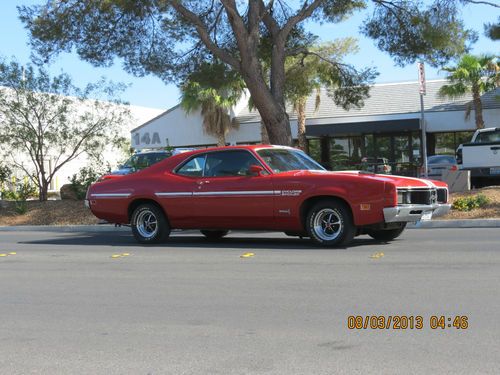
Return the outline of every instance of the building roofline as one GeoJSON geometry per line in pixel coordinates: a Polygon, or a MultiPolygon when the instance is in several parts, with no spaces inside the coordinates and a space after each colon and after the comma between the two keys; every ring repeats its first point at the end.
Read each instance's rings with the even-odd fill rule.
{"type": "MultiPolygon", "coordinates": [[[[370,86],[393,86],[400,85],[413,84],[417,84],[420,82],[417,80],[413,80],[411,81],[389,82],[377,83],[375,83],[370,86]]],[[[448,80],[440,78],[438,79],[430,79],[426,80],[426,83],[437,82],[444,82],[448,80]]]]}
{"type": "Polygon", "coordinates": [[[139,126],[131,130],[130,132],[134,132],[147,125],[161,117],[171,112],[181,106],[180,102],[179,104],[178,104],[163,112],[139,126]]]}

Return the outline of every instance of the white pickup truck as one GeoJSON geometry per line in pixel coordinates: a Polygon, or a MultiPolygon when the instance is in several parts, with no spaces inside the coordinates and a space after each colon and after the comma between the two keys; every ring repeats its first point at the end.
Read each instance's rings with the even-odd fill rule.
{"type": "Polygon", "coordinates": [[[474,134],[470,143],[466,143],[459,146],[456,154],[457,162],[459,169],[471,171],[471,186],[478,187],[500,184],[500,127],[490,128],[478,129],[474,134]]]}

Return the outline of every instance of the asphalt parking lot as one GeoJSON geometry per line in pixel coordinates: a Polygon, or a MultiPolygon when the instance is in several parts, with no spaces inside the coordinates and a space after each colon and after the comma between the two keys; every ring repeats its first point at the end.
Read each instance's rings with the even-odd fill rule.
{"type": "Polygon", "coordinates": [[[378,244],[366,236],[360,237],[347,249],[320,249],[312,247],[308,241],[271,233],[234,233],[218,244],[208,243],[197,234],[176,234],[168,245],[149,247],[138,246],[128,232],[73,233],[0,231],[0,269],[0,284],[2,291],[0,302],[0,374],[497,374],[500,367],[500,229],[408,229],[401,238],[389,244],[378,244]],[[420,329],[348,329],[347,321],[349,316],[422,316],[424,328],[420,329]],[[429,327],[431,316],[467,316],[467,329],[429,327]],[[256,255],[245,258],[240,257],[249,251],[256,255]]]}

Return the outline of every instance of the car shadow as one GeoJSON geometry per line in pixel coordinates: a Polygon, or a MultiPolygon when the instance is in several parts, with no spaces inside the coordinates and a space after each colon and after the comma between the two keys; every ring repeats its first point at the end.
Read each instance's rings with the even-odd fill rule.
{"type": "Polygon", "coordinates": [[[384,245],[384,243],[378,242],[368,237],[359,237],[354,239],[349,246],[330,248],[318,247],[312,244],[308,238],[288,237],[275,238],[273,237],[266,237],[266,232],[259,237],[255,234],[251,236],[242,236],[241,233],[236,237],[229,236],[217,241],[210,241],[201,235],[183,234],[182,232],[173,234],[166,243],[147,245],[138,244],[130,233],[122,232],[95,232],[86,234],[77,233],[73,236],[69,236],[49,238],[41,240],[19,241],[20,244],[25,244],[70,246],[102,246],[133,247],[156,248],[192,248],[249,249],[304,250],[324,250],[328,251],[337,250],[345,250],[358,247],[380,245],[384,245]]]}

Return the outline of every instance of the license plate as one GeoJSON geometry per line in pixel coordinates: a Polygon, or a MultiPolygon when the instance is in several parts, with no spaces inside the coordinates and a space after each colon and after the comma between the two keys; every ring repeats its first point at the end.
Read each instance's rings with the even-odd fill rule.
{"type": "Polygon", "coordinates": [[[431,220],[432,216],[432,211],[427,211],[423,213],[421,219],[422,221],[431,220]]]}
{"type": "Polygon", "coordinates": [[[493,167],[495,168],[490,168],[490,174],[493,175],[500,175],[500,167],[493,167]]]}

